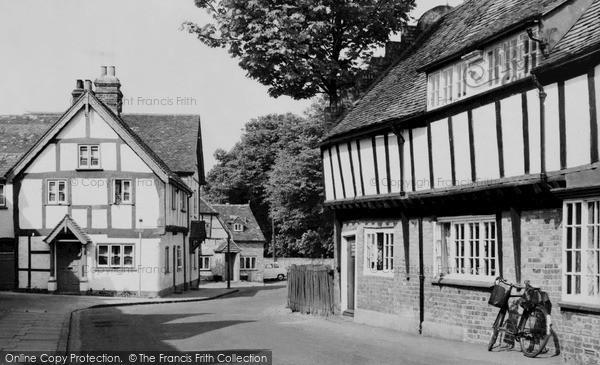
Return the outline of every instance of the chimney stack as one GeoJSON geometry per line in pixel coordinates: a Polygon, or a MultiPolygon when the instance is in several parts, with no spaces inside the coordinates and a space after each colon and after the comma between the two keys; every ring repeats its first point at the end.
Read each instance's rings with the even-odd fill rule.
{"type": "Polygon", "coordinates": [[[81,95],[83,95],[84,91],[84,84],[83,80],[79,79],[77,79],[75,88],[72,92],[72,104],[74,104],[76,100],[78,100],[81,95]]]}
{"type": "Polygon", "coordinates": [[[107,68],[106,66],[101,66],[100,76],[94,81],[96,97],[112,110],[115,114],[120,115],[122,108],[122,103],[123,95],[120,90],[121,84],[118,78],[116,78],[114,65],[107,68]]]}

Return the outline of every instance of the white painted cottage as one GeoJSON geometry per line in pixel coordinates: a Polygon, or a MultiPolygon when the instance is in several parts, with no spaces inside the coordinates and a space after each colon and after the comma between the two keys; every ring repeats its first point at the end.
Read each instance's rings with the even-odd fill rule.
{"type": "Polygon", "coordinates": [[[100,77],[93,82],[78,80],[71,107],[62,115],[36,114],[16,116],[0,116],[0,172],[2,177],[0,183],[0,266],[2,272],[0,287],[78,293],[103,291],[160,296],[198,284],[198,249],[190,246],[188,236],[190,221],[198,219],[198,191],[203,178],[199,116],[184,115],[121,115],[122,95],[114,67],[102,67],[100,77]]]}

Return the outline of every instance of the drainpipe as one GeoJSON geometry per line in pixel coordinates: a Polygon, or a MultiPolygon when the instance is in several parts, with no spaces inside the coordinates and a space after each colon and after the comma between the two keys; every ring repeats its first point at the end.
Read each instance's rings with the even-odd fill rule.
{"type": "Polygon", "coordinates": [[[534,83],[536,87],[537,87],[539,91],[540,107],[540,140],[541,162],[541,166],[540,164],[542,176],[543,178],[546,174],[545,157],[545,101],[547,94],[541,84],[538,80],[535,74],[532,74],[534,83]]]}
{"type": "Polygon", "coordinates": [[[419,236],[418,240],[419,246],[419,312],[420,316],[419,323],[419,334],[422,334],[422,325],[424,321],[425,300],[424,286],[425,282],[424,267],[423,239],[423,218],[420,217],[418,220],[418,232],[419,236]]]}

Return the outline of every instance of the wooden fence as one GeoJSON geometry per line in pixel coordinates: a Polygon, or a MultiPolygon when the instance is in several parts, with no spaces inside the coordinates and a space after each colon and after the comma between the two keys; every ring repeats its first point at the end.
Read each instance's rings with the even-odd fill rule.
{"type": "Polygon", "coordinates": [[[328,316],[333,314],[334,306],[334,295],[333,272],[329,266],[319,265],[291,265],[288,269],[288,308],[295,312],[328,316]]]}

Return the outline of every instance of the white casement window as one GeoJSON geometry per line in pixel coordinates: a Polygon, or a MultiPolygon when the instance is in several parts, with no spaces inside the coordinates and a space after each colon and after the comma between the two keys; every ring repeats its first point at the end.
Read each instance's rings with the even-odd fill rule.
{"type": "Polygon", "coordinates": [[[392,229],[365,229],[365,255],[364,272],[366,275],[371,274],[380,274],[393,275],[394,263],[394,235],[392,229]]]}
{"type": "Polygon", "coordinates": [[[78,167],[84,169],[96,169],[100,168],[100,145],[79,145],[79,162],[78,167]]]}
{"type": "Polygon", "coordinates": [[[172,210],[176,210],[178,201],[177,200],[179,192],[177,188],[171,187],[171,206],[172,210]]]}
{"type": "Polygon", "coordinates": [[[242,232],[243,230],[243,225],[239,223],[234,223],[233,226],[233,230],[236,232],[242,232]]]}
{"type": "Polygon", "coordinates": [[[6,199],[5,186],[4,184],[0,184],[0,207],[5,207],[6,205],[6,199]]]}
{"type": "Polygon", "coordinates": [[[60,180],[47,180],[47,204],[67,204],[67,180],[62,179],[60,180]]]}
{"type": "Polygon", "coordinates": [[[182,251],[181,246],[177,246],[176,253],[176,261],[177,269],[181,269],[183,265],[182,264],[182,251]]]}
{"type": "Polygon", "coordinates": [[[431,109],[440,105],[440,80],[441,76],[440,72],[434,72],[428,76],[428,89],[429,91],[428,104],[431,109]]]}
{"type": "Polygon", "coordinates": [[[429,92],[428,101],[429,107],[433,108],[449,104],[460,99],[466,95],[466,85],[465,78],[467,66],[466,62],[462,61],[436,72],[432,73],[428,76],[428,88],[429,92]]]}
{"type": "Polygon", "coordinates": [[[126,244],[112,244],[108,245],[97,245],[97,267],[110,267],[125,268],[134,266],[134,245],[126,244]]]}
{"type": "Polygon", "coordinates": [[[183,191],[179,194],[180,198],[180,205],[182,213],[187,211],[187,196],[183,191]]]}
{"type": "Polygon", "coordinates": [[[492,279],[500,275],[497,230],[495,217],[472,217],[439,219],[435,226],[434,247],[435,272],[439,275],[481,279],[492,279]]]}
{"type": "MultiPolygon", "coordinates": [[[[508,38],[475,52],[476,56],[466,55],[464,60],[458,60],[453,64],[428,73],[427,86],[427,108],[431,109],[443,106],[457,101],[465,97],[475,95],[496,87],[521,79],[529,75],[531,70],[539,64],[540,52],[538,43],[529,38],[530,37],[524,32],[508,38]]],[[[534,28],[533,34],[536,38],[538,32],[534,28]]]]}
{"type": "Polygon", "coordinates": [[[255,269],[257,268],[256,263],[256,257],[241,256],[240,259],[240,268],[243,269],[255,269]]]}
{"type": "Polygon", "coordinates": [[[114,204],[128,204],[132,203],[131,180],[127,179],[114,179],[113,182],[114,200],[114,204]]]}
{"type": "Polygon", "coordinates": [[[200,270],[210,270],[211,256],[204,255],[200,255],[199,258],[199,262],[200,270]]]}
{"type": "Polygon", "coordinates": [[[566,301],[596,304],[600,304],[600,200],[595,199],[568,201],[564,203],[563,215],[563,254],[562,258],[563,266],[562,297],[566,301]]]}

